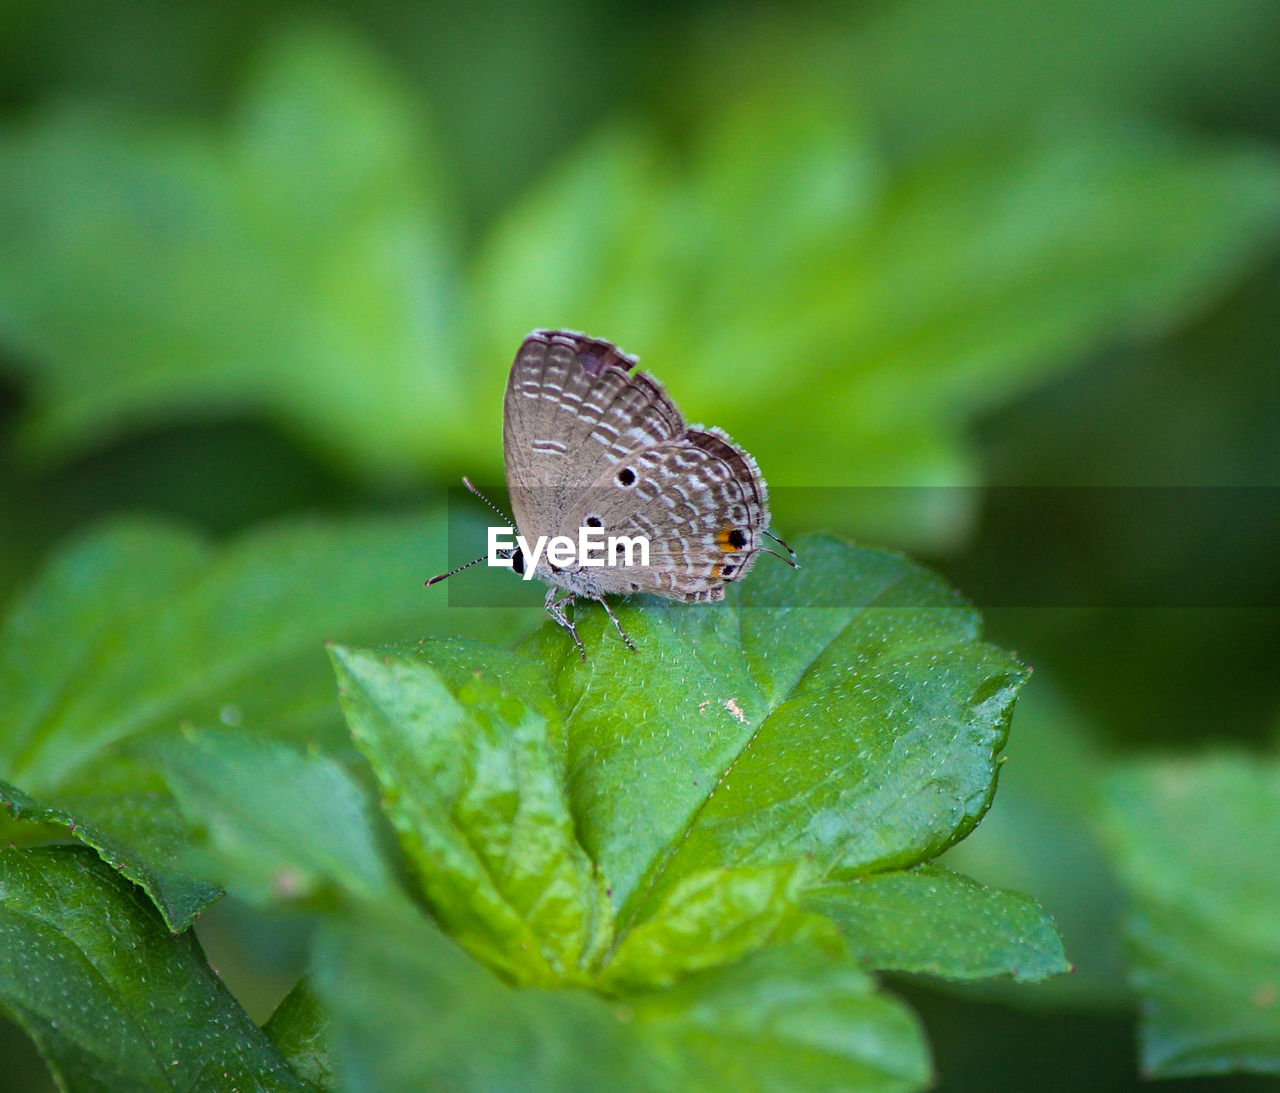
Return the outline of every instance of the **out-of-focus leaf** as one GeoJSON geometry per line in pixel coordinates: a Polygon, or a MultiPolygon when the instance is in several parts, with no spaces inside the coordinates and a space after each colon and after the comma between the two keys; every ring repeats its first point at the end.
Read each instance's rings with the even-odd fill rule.
{"type": "Polygon", "coordinates": [[[207,834],[212,864],[200,873],[214,876],[240,896],[259,903],[319,898],[334,890],[365,899],[386,898],[395,887],[373,827],[364,791],[335,760],[318,754],[303,756],[278,741],[237,733],[188,731],[154,740],[149,748],[188,821],[207,834]]]}
{"type": "Polygon", "coordinates": [[[255,531],[219,549],[186,530],[154,523],[119,523],[87,534],[63,550],[15,603],[0,630],[0,771],[21,793],[7,801],[17,819],[73,824],[78,834],[155,898],[173,928],[182,929],[214,893],[182,874],[175,858],[186,838],[174,803],[143,748],[146,737],[177,730],[181,723],[247,725],[281,738],[344,746],[321,642],[325,640],[413,635],[444,628],[500,633],[513,617],[502,612],[447,612],[444,601],[421,589],[422,578],[443,568],[444,519],[438,514],[339,522],[303,521],[255,531]]]}
{"type": "Polygon", "coordinates": [[[758,1091],[846,1089],[881,1093],[921,1089],[931,1083],[928,1050],[916,1019],[902,1004],[875,991],[873,980],[847,962],[809,947],[768,949],[734,965],[700,973],[671,990],[638,998],[634,1003],[637,1033],[674,1061],[680,1080],[674,1088],[711,1091],[728,1089],[758,1091]]]}
{"type": "Polygon", "coordinates": [[[31,1035],[63,1088],[115,1090],[230,1089],[265,1091],[304,1090],[303,1084],[209,968],[191,932],[174,937],[143,895],[84,847],[0,849],[0,1006],[31,1035]]]}
{"type": "Polygon", "coordinates": [[[330,1044],[346,1088],[381,1093],[417,1093],[429,1089],[448,1089],[466,1093],[508,1088],[550,1093],[596,1093],[603,1084],[620,1091],[675,1089],[665,1078],[665,1060],[643,1052],[627,1029],[628,1011],[623,1003],[610,1004],[585,992],[510,988],[457,948],[424,919],[408,910],[327,922],[318,937],[314,986],[332,1016],[330,1044]]]}
{"type": "MultiPolygon", "coordinates": [[[[910,0],[871,9],[857,9],[843,43],[841,68],[891,132],[895,146],[919,155],[946,141],[965,140],[1043,111],[1046,102],[1073,105],[1084,101],[1121,108],[1167,108],[1238,96],[1252,101],[1272,68],[1274,45],[1280,32],[1276,8],[1265,0],[1220,0],[1211,8],[1184,0],[1132,0],[1121,6],[1102,0],[1078,0],[1062,5],[1035,5],[1016,0],[910,0]]],[[[817,31],[828,43],[837,32],[826,17],[817,31]]]]}
{"type": "Polygon", "coordinates": [[[1280,765],[1274,759],[1222,753],[1198,759],[1152,760],[1121,767],[1109,781],[1105,825],[1121,880],[1131,900],[1128,929],[1131,982],[1142,1000],[1140,1039],[1143,1068],[1153,1078],[1247,1070],[1280,1074],[1280,833],[1280,765]]]}
{"type": "Polygon", "coordinates": [[[564,789],[564,729],[538,670],[510,654],[491,649],[479,660],[473,647],[446,640],[431,644],[425,656],[412,646],[402,651],[333,649],[343,702],[356,743],[368,757],[381,784],[385,808],[439,921],[466,947],[522,983],[543,985],[584,979],[611,937],[612,915],[603,879],[577,840],[564,789]]]}
{"type": "MultiPolygon", "coordinates": [[[[841,100],[770,83],[741,115],[728,109],[700,125],[686,166],[677,168],[657,137],[637,125],[615,127],[582,148],[499,225],[478,265],[476,320],[482,360],[509,360],[511,332],[556,321],[608,337],[640,355],[694,420],[708,415],[749,445],[772,483],[790,485],[957,485],[977,480],[965,433],[967,420],[1110,340],[1161,331],[1204,305],[1274,242],[1280,225],[1280,161],[1260,150],[1175,140],[1134,125],[1092,118],[1022,129],[894,170],[841,100]]],[[[901,538],[911,538],[902,507],[932,522],[916,530],[915,541],[935,541],[955,531],[971,498],[957,491],[941,511],[934,496],[907,492],[881,497],[901,538]]],[[[799,494],[779,499],[779,516],[793,522],[818,522],[799,494]]],[[[483,373],[484,402],[498,404],[504,373],[483,373]]],[[[824,510],[822,522],[849,517],[824,510]]]]}
{"type": "Polygon", "coordinates": [[[872,969],[926,973],[952,979],[975,979],[1006,975],[1020,981],[1038,981],[1070,970],[1054,922],[1033,900],[1017,893],[990,888],[945,869],[926,865],[913,869],[820,884],[805,894],[805,905],[834,919],[858,959],[872,969]]]}
{"type": "Polygon", "coordinates": [[[450,323],[458,272],[426,127],[410,97],[372,56],[338,33],[307,27],[280,37],[224,130],[214,133],[73,104],[38,115],[0,140],[0,336],[31,364],[32,408],[24,438],[40,450],[65,451],[136,422],[232,411],[271,413],[314,443],[384,473],[444,459],[467,422],[459,414],[440,413],[424,428],[429,406],[457,407],[467,386],[450,323]]]}
{"type": "Polygon", "coordinates": [[[308,982],[303,979],[285,996],[262,1029],[298,1076],[320,1090],[333,1090],[336,1086],[335,1072],[329,1050],[329,1020],[308,982]]]}
{"type": "MultiPolygon", "coordinates": [[[[538,179],[485,240],[469,269],[458,258],[420,125],[401,90],[340,36],[312,32],[283,37],[223,134],[127,123],[77,108],[38,117],[0,140],[0,236],[12,258],[0,272],[0,331],[32,365],[34,413],[27,439],[60,450],[147,415],[265,408],[315,443],[375,473],[398,475],[465,459],[474,473],[498,467],[497,421],[507,366],[522,334],[535,325],[584,327],[641,354],[694,419],[710,419],[744,440],[775,484],[953,485],[978,479],[966,427],[974,416],[1115,338],[1162,331],[1200,309],[1274,243],[1280,218],[1280,165],[1257,149],[1175,140],[1101,116],[1064,110],[1058,125],[1026,120],[904,164],[879,145],[879,104],[860,112],[825,43],[711,97],[715,107],[697,113],[680,151],[641,123],[615,121],[538,179]]],[[[897,540],[936,543],[955,536],[971,513],[966,494],[883,493],[859,497],[863,513],[821,511],[822,520],[891,530],[897,540]]],[[[818,522],[799,496],[780,499],[779,515],[789,523],[818,522]]],[[[947,109],[932,80],[911,87],[947,109]]]]}
{"type": "Polygon", "coordinates": [[[58,553],[12,609],[1,632],[0,691],[5,728],[0,744],[5,771],[30,792],[39,792],[70,777],[86,760],[120,740],[185,720],[196,723],[269,725],[275,735],[336,740],[337,717],[321,641],[353,635],[410,636],[439,627],[501,634],[504,621],[491,613],[449,611],[443,598],[422,590],[422,579],[444,565],[445,518],[438,512],[342,521],[300,520],[264,527],[217,547],[187,529],[152,522],[118,522],[87,533],[58,553]]]}
{"type": "Polygon", "coordinates": [[[516,10],[505,0],[475,0],[441,18],[438,10],[424,5],[393,5],[379,11],[379,23],[395,36],[398,55],[410,61],[449,143],[450,159],[458,165],[457,193],[464,198],[475,222],[484,223],[519,196],[530,176],[540,174],[544,164],[594,120],[629,102],[643,79],[643,63],[654,46],[653,36],[632,31],[655,26],[642,11],[611,9],[588,0],[577,0],[516,10]],[[544,78],[531,79],[531,58],[594,58],[606,65],[611,78],[601,79],[598,64],[550,61],[544,78]]]}

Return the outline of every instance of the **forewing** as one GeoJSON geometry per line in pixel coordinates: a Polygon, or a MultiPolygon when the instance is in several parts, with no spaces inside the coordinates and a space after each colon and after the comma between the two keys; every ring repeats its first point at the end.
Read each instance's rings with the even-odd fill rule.
{"type": "Polygon", "coordinates": [[[575,498],[606,472],[610,465],[638,446],[657,443],[680,435],[685,427],[678,410],[658,383],[645,374],[628,375],[636,360],[609,343],[569,331],[535,331],[526,338],[513,362],[504,402],[504,463],[515,518],[525,536],[545,534],[560,526],[575,498]]]}

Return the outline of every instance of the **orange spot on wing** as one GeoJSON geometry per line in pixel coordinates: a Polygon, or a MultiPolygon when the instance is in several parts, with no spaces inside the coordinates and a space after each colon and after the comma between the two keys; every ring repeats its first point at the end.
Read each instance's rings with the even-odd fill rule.
{"type": "Polygon", "coordinates": [[[725,552],[738,552],[741,548],[733,543],[731,539],[736,529],[731,527],[720,530],[716,534],[715,539],[718,546],[725,552]]]}

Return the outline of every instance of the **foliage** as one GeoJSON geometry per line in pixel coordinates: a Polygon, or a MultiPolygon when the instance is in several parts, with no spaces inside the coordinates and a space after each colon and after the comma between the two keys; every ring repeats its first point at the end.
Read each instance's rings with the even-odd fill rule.
{"type": "MultiPolygon", "coordinates": [[[[443,622],[440,600],[404,594],[443,563],[443,518],[418,515],[344,523],[305,522],[265,529],[218,549],[187,529],[149,523],[121,523],[90,532],[59,555],[11,610],[0,635],[0,702],[5,726],[0,736],[0,795],[16,821],[58,824],[74,832],[155,899],[172,930],[184,929],[217,891],[177,867],[184,836],[168,787],[156,774],[153,748],[178,733],[182,723],[249,725],[283,739],[337,743],[341,738],[321,641],[397,631],[405,636],[443,622]]],[[[472,616],[475,623],[491,633],[504,624],[500,614],[472,616]]],[[[8,839],[25,840],[20,828],[6,832],[8,839]]]]}
{"type": "Polygon", "coordinates": [[[1280,1074],[1280,841],[1280,766],[1242,754],[1217,754],[1197,760],[1151,760],[1117,769],[1109,784],[1108,830],[1120,877],[1133,901],[1127,924],[1133,986],[1144,1003],[1140,1034],[1143,1066],[1151,1076],[1169,1077],[1243,1069],[1280,1074]]]}
{"type": "MultiPolygon", "coordinates": [[[[868,970],[909,968],[959,980],[1000,974],[1038,980],[1067,968],[1049,917],[1033,902],[921,864],[967,834],[988,808],[1023,666],[979,638],[977,615],[937,577],[898,556],[815,535],[798,541],[805,569],[766,568],[727,603],[695,612],[667,602],[620,608],[640,652],[628,651],[598,608],[580,620],[588,660],[549,622],[513,653],[455,636],[369,650],[330,648],[353,741],[369,762],[385,815],[404,855],[398,865],[361,782],[328,755],[296,751],[298,740],[327,741],[314,719],[291,725],[248,671],[205,674],[198,688],[181,669],[202,653],[209,673],[208,600],[252,572],[259,596],[241,626],[274,614],[266,597],[280,580],[299,581],[298,546],[283,552],[269,535],[227,548],[159,590],[171,604],[163,638],[146,643],[155,588],[121,585],[112,633],[84,634],[74,661],[116,650],[90,679],[144,679],[165,685],[133,691],[116,731],[91,733],[66,699],[67,670],[30,620],[57,617],[64,589],[51,577],[79,567],[87,585],[136,569],[163,534],[196,547],[173,530],[126,526],[74,546],[14,609],[6,652],[29,693],[65,711],[59,720],[26,718],[12,768],[59,802],[55,811],[13,791],[11,833],[38,839],[29,823],[56,819],[143,886],[135,891],[85,852],[12,849],[13,862],[79,862],[66,876],[47,865],[42,889],[62,906],[128,897],[137,941],[120,956],[115,989],[139,992],[159,978],[178,990],[199,971],[171,969],[172,951],[198,952],[141,902],[145,891],[176,928],[222,884],[256,905],[304,907],[324,916],[316,960],[318,998],[297,991],[269,1026],[304,1081],[330,1082],[334,1061],[345,1085],[409,1090],[441,1082],[478,1090],[519,1080],[536,1088],[594,1088],[607,1067],[623,1088],[691,1087],[921,1089],[929,1073],[928,1052],[911,1012],[878,989],[868,970]],[[210,692],[242,695],[246,720],[280,727],[264,737],[236,728],[166,730],[153,723],[167,700],[206,724],[216,723],[210,692]],[[72,789],[71,741],[95,779],[127,787],[106,819],[72,789]],[[407,901],[396,878],[402,870],[435,924],[407,901]],[[168,819],[163,843],[150,835],[156,814],[168,819]],[[810,606],[770,607],[784,591],[810,606]],[[448,1028],[430,1020],[437,1011],[456,1014],[448,1028]]],[[[72,1005],[87,1026],[108,1002],[27,1001],[21,966],[0,987],[7,1008],[73,1082],[123,1083],[97,1039],[41,1036],[72,1005]]],[[[353,536],[402,533],[395,524],[308,535],[313,569],[341,557],[353,536]]],[[[300,583],[290,632],[313,632],[326,584],[300,583]]],[[[191,1056],[196,1041],[167,1048],[144,1021],[130,1028],[129,1053],[191,1056]]],[[[49,952],[40,981],[56,983],[80,957],[49,952]]],[[[15,931],[32,896],[30,881],[11,887],[15,931]]],[[[297,701],[311,674],[297,668],[289,688],[297,701]]],[[[104,938],[73,941],[95,961],[104,938]]],[[[358,621],[332,603],[325,623],[358,621]]],[[[161,1079],[142,1069],[128,1079],[149,1088],[161,1079]]],[[[262,1041],[251,1025],[240,1051],[262,1041]]],[[[222,1026],[246,1020],[232,1005],[222,1026]]]]}
{"type": "Polygon", "coordinates": [[[0,787],[0,986],[0,1088],[36,1090],[40,1048],[62,1088],[387,1088],[527,1086],[649,1088],[921,1088],[935,1069],[947,1089],[1128,1087],[1135,1027],[1149,1074],[1208,1075],[1223,1092],[1258,1088],[1225,1070],[1275,1071],[1274,748],[1280,445],[1277,7],[1268,1],[904,0],[892,4],[755,6],[329,4],[324,19],[226,0],[0,5],[0,787]],[[419,585],[474,528],[437,500],[459,474],[499,481],[499,394],[514,346],[530,326],[579,326],[636,350],[693,419],[724,426],[761,459],[783,535],[821,526],[920,551],[982,605],[990,645],[949,585],[890,552],[812,537],[799,575],[760,569],[719,609],[636,603],[625,614],[643,652],[628,655],[595,608],[582,613],[593,654],[584,668],[552,627],[507,650],[534,622],[530,611],[454,610],[419,585]],[[260,959],[282,934],[309,971],[267,1021],[260,959]],[[215,976],[189,927],[224,888],[242,910],[234,938],[200,921],[215,976]],[[1129,491],[1159,485],[1175,516],[1144,536],[1129,491]],[[1005,718],[1027,662],[1036,665],[1005,752],[1005,718]],[[347,694],[345,727],[323,642],[347,694]]]}
{"type": "Polygon", "coordinates": [[[151,1090],[186,1088],[299,1091],[304,1088],[264,1034],[253,1024],[208,966],[192,933],[170,936],[141,892],[85,847],[11,848],[0,851],[0,920],[3,1006],[36,1040],[55,1075],[66,1089],[151,1090]]]}
{"type": "MultiPolygon", "coordinates": [[[[502,368],[523,333],[555,316],[557,325],[607,333],[662,374],[680,376],[679,394],[696,419],[710,406],[733,433],[748,436],[773,480],[793,484],[959,486],[977,480],[962,423],[1121,330],[1159,329],[1245,266],[1280,225],[1280,161],[1258,148],[1188,141],[1132,121],[1030,120],[992,140],[905,165],[893,164],[847,96],[818,82],[766,80],[704,113],[679,156],[652,126],[622,120],[585,139],[504,215],[468,257],[457,239],[456,186],[409,91],[346,37],[308,25],[278,38],[246,86],[230,119],[214,129],[176,121],[160,128],[86,104],[62,104],[0,140],[0,231],[9,259],[0,269],[0,333],[31,368],[32,411],[22,433],[33,452],[70,453],[143,422],[229,411],[262,411],[344,464],[384,478],[439,471],[461,459],[475,471],[493,466],[502,368]],[[808,410],[819,388],[829,412],[816,418],[808,410]]],[[[970,514],[965,493],[882,494],[879,523],[916,542],[945,541],[970,514]]],[[[821,515],[796,501],[789,519],[811,524],[821,515]]]]}

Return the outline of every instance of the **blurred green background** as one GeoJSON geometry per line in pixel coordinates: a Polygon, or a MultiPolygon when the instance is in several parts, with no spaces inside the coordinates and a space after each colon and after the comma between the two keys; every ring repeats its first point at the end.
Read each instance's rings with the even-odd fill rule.
{"type": "MultiPolygon", "coordinates": [[[[1052,984],[950,991],[924,981],[905,985],[929,1027],[943,1090],[1136,1088],[1133,1004],[1121,974],[1117,891],[1090,826],[1099,773],[1112,756],[1231,743],[1263,748],[1276,742],[1280,588],[1274,496],[1222,489],[1196,493],[1159,537],[1135,533],[1119,487],[1280,487],[1280,11],[1274,1],[931,0],[853,4],[379,3],[278,4],[62,1],[0,4],[0,598],[7,600],[59,544],[102,519],[138,511],[186,522],[220,539],[272,518],[430,508],[461,475],[500,483],[500,397],[514,348],[533,326],[581,328],[639,354],[691,418],[722,425],[755,455],[773,487],[880,486],[886,490],[780,490],[775,522],[784,533],[824,527],[910,551],[987,595],[1016,571],[1053,577],[1059,597],[988,608],[989,633],[1033,664],[993,814],[952,857],[980,879],[1033,893],[1058,919],[1077,973],[1052,984]],[[1120,604],[1155,566],[1169,595],[1120,604]]],[[[259,1019],[298,970],[303,946],[292,927],[222,904],[201,925],[216,964],[259,1019]]],[[[42,1068],[16,1033],[5,1031],[5,1089],[42,1089],[42,1068]]],[[[1183,1088],[1254,1089],[1255,1079],[1182,1080],[1183,1088]]]]}

